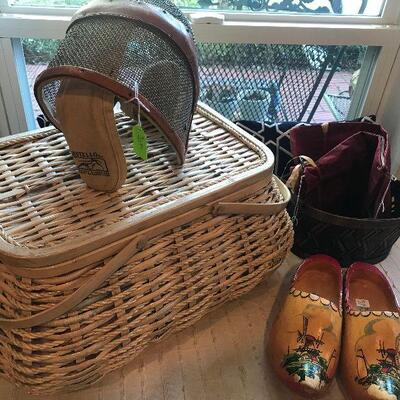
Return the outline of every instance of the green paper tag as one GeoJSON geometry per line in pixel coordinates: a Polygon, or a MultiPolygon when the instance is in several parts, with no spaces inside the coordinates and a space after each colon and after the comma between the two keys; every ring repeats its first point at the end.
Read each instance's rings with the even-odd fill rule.
{"type": "Polygon", "coordinates": [[[132,127],[132,147],[135,153],[142,159],[146,161],[148,159],[147,146],[147,137],[142,126],[138,124],[132,127]]]}

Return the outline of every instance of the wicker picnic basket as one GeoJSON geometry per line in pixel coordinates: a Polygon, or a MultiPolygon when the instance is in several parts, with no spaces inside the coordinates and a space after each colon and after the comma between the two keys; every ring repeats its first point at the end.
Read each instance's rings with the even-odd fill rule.
{"type": "Polygon", "coordinates": [[[157,133],[151,125],[144,125],[149,138],[149,159],[145,162],[138,159],[130,149],[130,131],[133,121],[122,113],[115,117],[128,164],[128,177],[124,186],[115,193],[95,192],[82,182],[62,134],[53,127],[0,140],[0,147],[0,374],[34,394],[81,389],[97,381],[109,372],[126,364],[152,343],[192,324],[212,309],[249,291],[282,263],[293,242],[292,226],[285,208],[290,196],[286,187],[272,175],[273,155],[265,146],[205,106],[199,105],[193,120],[189,150],[185,166],[174,166],[174,151],[165,143],[157,140],[157,133]]]}

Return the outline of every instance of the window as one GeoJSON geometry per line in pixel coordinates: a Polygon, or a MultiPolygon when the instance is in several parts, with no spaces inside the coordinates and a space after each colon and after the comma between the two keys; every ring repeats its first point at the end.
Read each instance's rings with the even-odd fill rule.
{"type": "MultiPolygon", "coordinates": [[[[349,112],[351,101],[356,89],[361,67],[367,50],[366,46],[332,46],[296,45],[230,44],[202,43],[198,44],[201,84],[200,100],[206,103],[229,119],[236,120],[293,121],[301,120],[313,122],[324,122],[345,119],[349,112]]],[[[33,95],[33,84],[38,74],[44,70],[49,60],[56,51],[58,44],[58,40],[22,39],[27,73],[33,110],[36,118],[42,113],[33,95]]]]}
{"type": "MultiPolygon", "coordinates": [[[[400,2],[395,0],[175,0],[192,19],[199,49],[201,84],[201,99],[232,120],[244,119],[325,121],[381,112],[383,105],[385,88],[400,45],[398,22],[400,2]]],[[[57,47],[57,39],[63,38],[70,16],[85,0],[0,0],[1,11],[10,13],[0,14],[0,40],[7,44],[8,53],[0,54],[0,63],[12,54],[15,68],[21,64],[21,58],[25,57],[27,85],[31,87],[37,74],[44,68],[57,47]],[[24,50],[17,53],[18,43],[24,50]],[[7,41],[13,42],[14,46],[8,46],[7,41]]],[[[41,112],[28,90],[25,100],[31,102],[35,117],[41,112]]],[[[15,84],[9,86],[9,91],[16,97],[20,96],[15,84]]],[[[9,79],[9,75],[0,73],[0,86],[9,79]]],[[[20,120],[11,131],[16,132],[22,127],[20,120]]],[[[24,79],[19,79],[19,86],[24,85],[24,79]]],[[[13,67],[9,62],[7,66],[11,71],[13,67]]]]}
{"type": "MultiPolygon", "coordinates": [[[[396,0],[171,0],[187,13],[207,12],[223,14],[227,20],[240,20],[244,18],[252,20],[269,21],[315,21],[317,16],[319,21],[337,22],[342,21],[357,21],[357,23],[397,23],[397,18],[399,14],[399,5],[396,0]]],[[[72,15],[77,8],[88,2],[88,0],[0,0],[0,8],[3,12],[16,13],[62,15],[72,15]]]]}
{"type": "MultiPolygon", "coordinates": [[[[385,1],[383,0],[230,0],[226,1],[216,0],[174,0],[175,4],[185,9],[200,9],[236,11],[279,13],[323,14],[377,16],[381,15],[385,1]]],[[[38,7],[73,8],[78,7],[88,2],[84,0],[8,0],[8,5],[12,7],[38,7]]]]}
{"type": "Polygon", "coordinates": [[[58,48],[59,40],[27,39],[25,38],[21,40],[25,62],[27,79],[29,87],[30,101],[32,102],[33,112],[36,122],[38,125],[37,119],[42,113],[33,93],[33,86],[37,76],[46,68],[49,61],[58,48]]]}

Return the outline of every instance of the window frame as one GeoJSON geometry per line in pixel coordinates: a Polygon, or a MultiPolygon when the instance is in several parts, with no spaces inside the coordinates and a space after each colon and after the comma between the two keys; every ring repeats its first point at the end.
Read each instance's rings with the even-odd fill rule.
{"type": "MultiPolygon", "coordinates": [[[[400,2],[397,0],[386,0],[380,16],[356,16],[313,14],[279,13],[257,12],[244,12],[217,10],[181,8],[186,15],[205,14],[212,16],[217,14],[222,16],[227,21],[269,22],[285,22],[294,23],[298,22],[305,23],[352,24],[371,24],[390,25],[397,24],[400,18],[400,2]]],[[[49,15],[67,16],[71,16],[78,8],[65,7],[10,6],[7,0],[0,0],[0,13],[9,14],[49,15]]]]}

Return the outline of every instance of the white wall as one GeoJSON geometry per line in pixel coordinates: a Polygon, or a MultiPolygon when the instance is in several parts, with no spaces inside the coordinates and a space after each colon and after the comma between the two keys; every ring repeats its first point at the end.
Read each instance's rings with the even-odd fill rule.
{"type": "Polygon", "coordinates": [[[0,89],[0,137],[3,137],[8,135],[11,133],[10,130],[6,113],[4,105],[3,97],[0,89]]]}
{"type": "Polygon", "coordinates": [[[395,173],[399,170],[400,166],[400,53],[398,53],[394,67],[386,89],[384,98],[379,113],[380,118],[379,119],[382,124],[389,133],[391,138],[392,158],[392,172],[395,173]]]}

